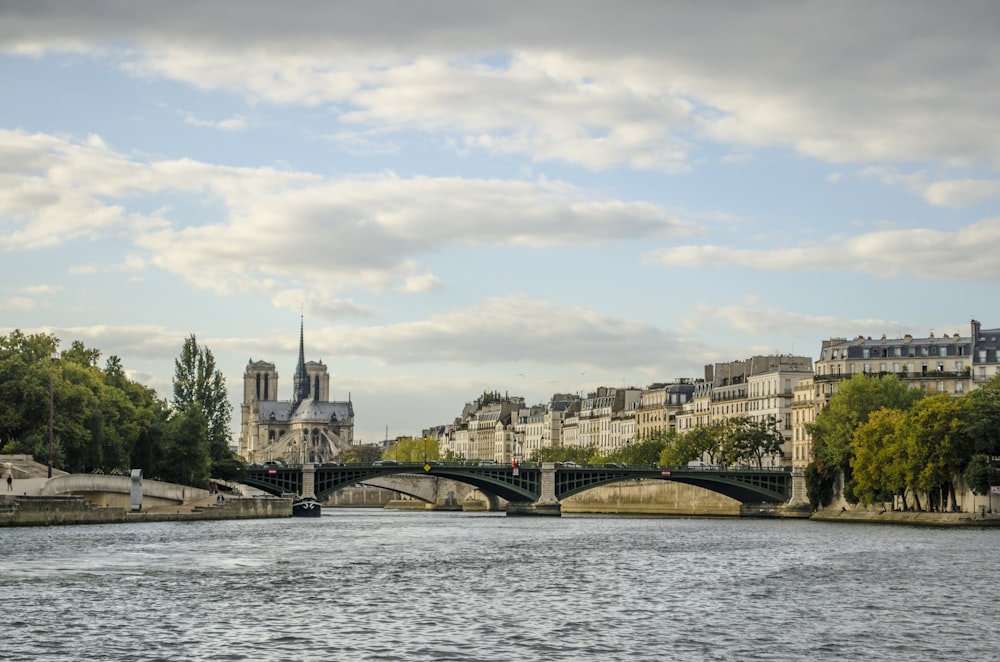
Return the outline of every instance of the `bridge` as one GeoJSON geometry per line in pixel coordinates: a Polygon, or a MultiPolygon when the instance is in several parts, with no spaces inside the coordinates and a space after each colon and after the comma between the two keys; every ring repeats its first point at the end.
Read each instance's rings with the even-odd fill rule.
{"type": "Polygon", "coordinates": [[[370,464],[277,465],[251,466],[244,470],[240,480],[245,484],[276,495],[293,494],[322,501],[336,490],[376,478],[401,474],[418,474],[448,479],[472,485],[482,491],[507,500],[507,515],[561,515],[560,502],[567,497],[598,486],[641,479],[668,480],[698,486],[724,495],[746,504],[784,505],[801,493],[798,485],[793,486],[793,473],[782,469],[735,469],[692,467],[578,466],[559,463],[530,464],[517,466],[430,462],[394,463],[384,461],[370,464]]]}

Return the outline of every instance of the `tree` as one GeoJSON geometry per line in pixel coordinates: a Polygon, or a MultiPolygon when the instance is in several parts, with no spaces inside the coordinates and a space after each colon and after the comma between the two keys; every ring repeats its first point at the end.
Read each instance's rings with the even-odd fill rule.
{"type": "Polygon", "coordinates": [[[544,448],[536,449],[528,458],[528,462],[575,462],[581,464],[590,464],[593,459],[597,457],[597,448],[593,446],[580,447],[578,446],[550,446],[544,448]]]}
{"type": "MultiPolygon", "coordinates": [[[[813,438],[813,454],[816,466],[815,470],[824,476],[817,484],[822,484],[834,479],[839,471],[843,473],[846,487],[851,481],[850,461],[854,452],[851,444],[855,430],[868,420],[870,414],[884,407],[904,411],[923,396],[921,391],[909,387],[894,375],[872,376],[865,374],[856,374],[850,379],[841,383],[827,406],[806,429],[813,438]]],[[[849,489],[845,489],[844,497],[851,501],[855,498],[849,489]]]]}
{"type": "Polygon", "coordinates": [[[953,511],[957,507],[954,480],[966,467],[972,455],[973,444],[966,427],[966,415],[970,402],[965,398],[954,398],[946,394],[939,394],[917,401],[906,414],[897,432],[908,460],[907,481],[912,489],[928,494],[931,509],[943,508],[948,501],[953,511]]]}
{"type": "Polygon", "coordinates": [[[985,495],[990,493],[991,486],[996,485],[1000,485],[1000,469],[993,466],[988,456],[984,454],[977,454],[972,457],[963,473],[963,477],[966,483],[975,495],[985,495]]]}
{"type": "Polygon", "coordinates": [[[977,389],[965,396],[968,400],[970,409],[968,419],[967,431],[974,447],[974,452],[986,456],[990,459],[1000,458],[1000,375],[997,375],[977,389]]]}
{"type": "Polygon", "coordinates": [[[337,458],[337,461],[347,464],[364,463],[371,463],[382,457],[382,449],[379,445],[371,444],[354,446],[340,453],[337,458]]]}
{"type": "Polygon", "coordinates": [[[771,415],[759,421],[745,415],[727,420],[724,430],[722,445],[725,464],[734,464],[755,461],[760,469],[763,465],[763,458],[772,455],[782,456],[785,440],[778,427],[777,419],[771,415]]]}
{"type": "Polygon", "coordinates": [[[229,445],[231,439],[230,424],[232,407],[229,402],[223,375],[216,367],[211,349],[199,347],[195,335],[191,334],[184,342],[180,356],[175,361],[175,373],[173,383],[173,406],[176,411],[183,413],[193,409],[201,410],[206,426],[205,435],[207,439],[212,460],[216,462],[230,462],[232,454],[229,445]]]}
{"type": "Polygon", "coordinates": [[[852,442],[855,456],[851,459],[854,492],[863,503],[880,503],[890,500],[893,494],[902,494],[905,510],[906,506],[905,494],[907,489],[905,445],[901,443],[896,434],[904,416],[902,411],[883,408],[870,414],[869,419],[856,430],[852,442]]]}
{"type": "Polygon", "coordinates": [[[163,442],[163,452],[158,473],[165,481],[198,487],[208,487],[212,464],[207,433],[208,427],[203,411],[197,407],[190,407],[186,410],[174,413],[167,422],[163,442]]]}
{"type": "Polygon", "coordinates": [[[726,425],[721,422],[713,422],[707,425],[696,427],[684,433],[677,433],[673,430],[665,437],[666,445],[660,457],[660,464],[671,466],[677,466],[684,465],[691,461],[706,458],[710,464],[723,464],[723,442],[726,432],[726,425]]]}
{"type": "MultiPolygon", "coordinates": [[[[628,465],[646,466],[658,463],[671,436],[672,432],[654,431],[645,437],[615,450],[605,459],[611,462],[628,465]]],[[[595,453],[586,460],[592,464],[600,459],[596,454],[596,448],[595,453]]]]}
{"type": "Polygon", "coordinates": [[[427,460],[439,460],[439,445],[437,439],[423,438],[418,439],[407,437],[398,439],[393,444],[389,445],[382,455],[383,459],[391,459],[402,462],[421,462],[427,460]]]}

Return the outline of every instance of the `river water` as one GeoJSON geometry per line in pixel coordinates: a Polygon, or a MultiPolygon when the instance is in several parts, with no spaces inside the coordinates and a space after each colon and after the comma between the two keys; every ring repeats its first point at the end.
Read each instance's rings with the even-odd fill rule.
{"type": "Polygon", "coordinates": [[[641,660],[999,660],[1000,530],[919,528],[798,521],[600,517],[516,518],[499,514],[327,509],[319,520],[292,519],[0,529],[0,658],[14,660],[641,660]]]}

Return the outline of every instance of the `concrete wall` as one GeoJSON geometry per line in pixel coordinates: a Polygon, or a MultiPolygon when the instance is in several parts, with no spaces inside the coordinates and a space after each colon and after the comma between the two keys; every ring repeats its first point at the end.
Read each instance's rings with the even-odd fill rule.
{"type": "Polygon", "coordinates": [[[126,511],[116,508],[97,508],[83,498],[75,496],[51,496],[49,497],[7,497],[0,501],[0,526],[40,526],[74,524],[92,524],[125,522],[126,511]]]}
{"type": "Polygon", "coordinates": [[[5,496],[0,499],[0,526],[38,526],[163,521],[175,521],[278,518],[292,516],[292,500],[277,498],[229,498],[222,504],[196,508],[192,510],[179,508],[175,511],[129,513],[123,509],[115,507],[97,507],[80,496],[17,496],[5,496]]]}
{"type": "Polygon", "coordinates": [[[709,516],[730,516],[735,517],[740,515],[740,502],[717,493],[698,487],[670,481],[648,480],[637,480],[617,483],[592,489],[565,499],[561,502],[563,513],[598,513],[709,516]]]}
{"type": "Polygon", "coordinates": [[[397,497],[397,493],[393,491],[376,487],[348,487],[339,490],[331,494],[324,503],[324,506],[335,507],[363,507],[382,508],[397,497]]]}
{"type": "Polygon", "coordinates": [[[196,507],[190,511],[178,510],[172,513],[168,511],[127,513],[127,522],[160,521],[221,520],[240,519],[282,518],[292,516],[292,499],[273,497],[228,497],[224,503],[196,507]]]}
{"type": "MultiPolygon", "coordinates": [[[[55,477],[46,483],[41,492],[43,496],[50,496],[70,494],[82,496],[95,505],[130,509],[131,477],[99,474],[70,474],[55,477]]],[[[143,509],[166,505],[171,505],[200,500],[210,496],[207,490],[153,480],[144,479],[142,483],[143,493],[143,509]]]]}

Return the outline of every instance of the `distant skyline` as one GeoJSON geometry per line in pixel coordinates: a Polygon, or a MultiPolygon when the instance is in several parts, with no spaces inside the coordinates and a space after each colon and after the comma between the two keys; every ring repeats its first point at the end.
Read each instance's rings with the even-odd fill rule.
{"type": "Polygon", "coordinates": [[[705,364],[776,353],[817,357],[823,340],[832,337],[968,334],[970,318],[1000,328],[1000,315],[990,308],[1000,276],[1000,115],[999,5],[992,2],[508,2],[214,2],[130,3],[97,2],[0,3],[0,260],[0,332],[55,333],[65,349],[73,339],[121,358],[129,376],[170,398],[174,359],[190,333],[212,351],[228,383],[237,434],[243,372],[249,360],[273,361],[280,375],[279,399],[290,399],[303,314],[306,358],[329,365],[332,400],[354,400],[357,440],[372,441],[450,422],[479,394],[497,389],[539,404],[557,392],[585,394],[599,386],[636,386],[702,375],[705,364]]]}

